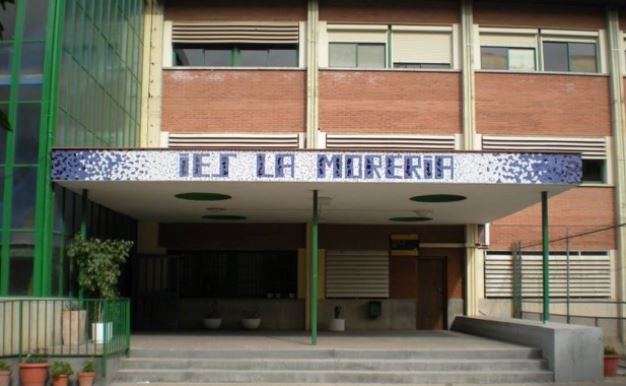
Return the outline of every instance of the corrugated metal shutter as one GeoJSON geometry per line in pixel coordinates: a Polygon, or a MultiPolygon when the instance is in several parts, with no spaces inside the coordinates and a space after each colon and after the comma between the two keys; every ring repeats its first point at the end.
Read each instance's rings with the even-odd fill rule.
{"type": "Polygon", "coordinates": [[[393,62],[414,63],[451,63],[452,57],[452,36],[451,32],[407,32],[393,31],[392,38],[392,42],[393,62]]]}
{"type": "Polygon", "coordinates": [[[498,34],[486,33],[480,32],[480,45],[483,46],[508,47],[536,48],[538,44],[537,35],[530,34],[526,35],[522,34],[498,34]]]}
{"type": "Polygon", "coordinates": [[[270,23],[248,22],[234,22],[230,23],[224,22],[175,22],[172,26],[172,41],[175,43],[246,43],[269,44],[297,44],[299,39],[299,26],[297,22],[278,22],[270,23]]]}
{"type": "Polygon", "coordinates": [[[328,298],[387,298],[389,294],[389,260],[388,251],[333,251],[329,250],[326,254],[326,294],[328,298]]]}
{"type": "MultiPolygon", "coordinates": [[[[607,252],[571,252],[570,257],[570,297],[600,297],[607,298],[611,296],[611,266],[610,257],[607,252]]],[[[512,258],[510,254],[502,253],[488,253],[485,262],[485,296],[493,298],[512,297],[513,292],[512,258]]],[[[542,257],[540,253],[525,253],[522,257],[522,296],[527,297],[542,297],[542,257]]],[[[564,253],[552,253],[550,257],[550,297],[565,297],[567,284],[566,257],[564,253]]]]}
{"type": "Polygon", "coordinates": [[[588,159],[607,159],[607,140],[605,137],[585,138],[566,138],[532,137],[493,136],[482,136],[482,149],[488,151],[519,151],[523,152],[536,151],[569,152],[581,153],[583,158],[588,159]]]}
{"type": "Polygon", "coordinates": [[[169,133],[168,138],[168,147],[172,148],[181,147],[224,148],[261,148],[265,147],[297,149],[300,145],[302,136],[298,133],[272,134],[229,133],[227,134],[202,133],[169,133]]]}
{"type": "Polygon", "coordinates": [[[364,43],[387,43],[387,26],[363,25],[329,24],[328,24],[327,29],[329,37],[329,42],[364,43]]]}
{"type": "Polygon", "coordinates": [[[336,134],[326,133],[326,148],[332,149],[337,148],[370,149],[395,149],[418,150],[455,150],[456,139],[454,135],[443,136],[405,135],[377,135],[355,134],[336,134]]]}

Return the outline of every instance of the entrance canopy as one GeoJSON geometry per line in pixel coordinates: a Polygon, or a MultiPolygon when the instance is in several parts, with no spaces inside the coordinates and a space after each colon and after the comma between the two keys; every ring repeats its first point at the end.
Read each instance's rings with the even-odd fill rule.
{"type": "Polygon", "coordinates": [[[488,153],[472,152],[420,153],[378,152],[187,150],[124,150],[65,149],[53,151],[52,180],[76,192],[87,188],[91,200],[141,220],[163,222],[199,222],[233,220],[258,223],[277,222],[305,222],[310,221],[313,189],[319,191],[320,221],[330,223],[391,224],[400,221],[423,221],[427,224],[452,224],[485,223],[517,211],[540,201],[542,190],[553,196],[580,183],[582,166],[580,155],[545,153],[488,153]]]}

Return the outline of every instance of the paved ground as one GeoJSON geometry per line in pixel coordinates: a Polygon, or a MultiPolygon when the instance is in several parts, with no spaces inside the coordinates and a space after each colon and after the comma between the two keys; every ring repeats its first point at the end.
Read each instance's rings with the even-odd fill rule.
{"type": "MultiPolygon", "coordinates": [[[[131,341],[131,349],[151,349],[176,348],[196,350],[211,349],[241,349],[278,350],[301,349],[308,346],[313,350],[319,349],[404,350],[419,349],[442,350],[481,350],[514,348],[520,346],[479,337],[448,331],[432,331],[372,332],[362,333],[350,332],[338,333],[320,332],[317,346],[310,346],[310,335],[304,332],[223,332],[198,331],[190,333],[171,333],[133,334],[131,341]]],[[[509,386],[565,386],[626,385],[626,368],[622,368],[623,375],[617,377],[605,378],[604,382],[594,383],[541,383],[505,384],[509,386]]],[[[311,386],[294,384],[258,384],[258,386],[311,386]]],[[[175,386],[167,383],[154,383],[150,386],[175,386]]],[[[466,386],[461,384],[431,385],[432,386],[466,386]]],[[[232,386],[232,384],[211,384],[211,386],[232,386]]],[[[316,386],[334,386],[330,384],[320,384],[316,386]]],[[[367,386],[384,386],[375,384],[367,384],[367,386]]],[[[198,386],[198,384],[188,384],[192,386],[198,386]]],[[[364,386],[355,384],[350,386],[364,386]]]]}
{"type": "Polygon", "coordinates": [[[312,349],[351,349],[402,350],[423,349],[470,350],[515,348],[520,346],[450,331],[432,331],[368,332],[364,333],[350,332],[339,333],[319,332],[317,346],[311,346],[311,336],[304,332],[214,332],[216,333],[200,331],[195,333],[185,333],[133,334],[131,341],[131,349],[153,349],[179,347],[189,349],[286,349],[301,349],[308,346],[312,349]]]}

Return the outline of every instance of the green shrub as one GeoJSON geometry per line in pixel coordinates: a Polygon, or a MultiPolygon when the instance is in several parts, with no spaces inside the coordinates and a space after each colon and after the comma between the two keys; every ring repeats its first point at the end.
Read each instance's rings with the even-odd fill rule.
{"type": "Polygon", "coordinates": [[[11,368],[4,360],[0,360],[0,371],[11,371],[11,368]]]}
{"type": "Polygon", "coordinates": [[[91,360],[86,362],[85,362],[84,366],[83,364],[82,372],[95,372],[96,370],[96,366],[95,361],[91,360]]]}
{"type": "Polygon", "coordinates": [[[73,374],[74,372],[71,366],[68,362],[62,361],[56,361],[52,363],[52,364],[49,371],[52,378],[56,378],[62,375],[66,375],[69,376],[73,374]]]}
{"type": "Polygon", "coordinates": [[[604,355],[616,355],[618,354],[616,350],[611,346],[605,346],[604,351],[604,355]]]}
{"type": "Polygon", "coordinates": [[[39,363],[46,363],[48,360],[46,353],[42,351],[35,351],[35,352],[27,354],[27,355],[21,362],[34,364],[39,363]]]}

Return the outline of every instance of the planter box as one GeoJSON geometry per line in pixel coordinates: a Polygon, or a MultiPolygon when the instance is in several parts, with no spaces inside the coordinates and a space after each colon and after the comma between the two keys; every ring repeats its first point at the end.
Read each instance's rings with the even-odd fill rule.
{"type": "Polygon", "coordinates": [[[87,310],[77,310],[73,311],[69,310],[64,310],[62,315],[63,327],[62,329],[63,345],[81,345],[85,343],[86,339],[86,324],[87,310]]]}
{"type": "Polygon", "coordinates": [[[247,330],[255,330],[259,328],[261,322],[261,318],[245,318],[241,320],[242,327],[247,330]]]}
{"type": "Polygon", "coordinates": [[[113,322],[98,322],[96,323],[92,323],[92,333],[91,337],[95,344],[100,344],[108,342],[112,339],[113,333],[113,322]],[[106,338],[105,335],[105,330],[106,332],[106,338]]]}
{"type": "Polygon", "coordinates": [[[204,318],[203,321],[203,326],[207,329],[212,330],[216,330],[220,328],[222,322],[222,318],[204,318]]]}
{"type": "Polygon", "coordinates": [[[345,319],[331,319],[329,325],[329,331],[333,331],[338,332],[345,331],[345,319]]]}

